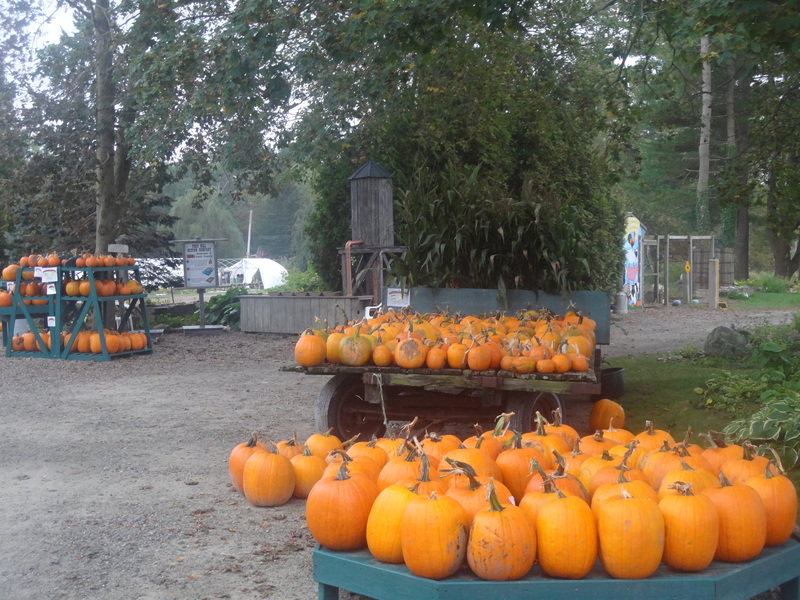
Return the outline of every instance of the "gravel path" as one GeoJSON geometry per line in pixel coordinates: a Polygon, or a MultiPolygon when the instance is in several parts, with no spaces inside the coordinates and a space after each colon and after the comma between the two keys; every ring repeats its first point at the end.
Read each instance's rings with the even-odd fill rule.
{"type": "MultiPolygon", "coordinates": [[[[103,363],[0,357],[2,421],[0,428],[0,599],[121,600],[245,599],[312,600],[318,591],[311,575],[311,539],[303,521],[304,502],[293,500],[281,508],[253,508],[228,482],[227,459],[230,450],[255,430],[275,440],[286,439],[295,431],[301,440],[314,432],[313,403],[326,379],[278,371],[280,366],[291,363],[294,337],[230,333],[214,337],[163,336],[153,353],[103,363]]],[[[603,353],[612,356],[699,346],[715,324],[750,325],[768,320],[789,321],[792,312],[752,313],[673,307],[632,312],[613,318],[612,343],[603,353]]]]}

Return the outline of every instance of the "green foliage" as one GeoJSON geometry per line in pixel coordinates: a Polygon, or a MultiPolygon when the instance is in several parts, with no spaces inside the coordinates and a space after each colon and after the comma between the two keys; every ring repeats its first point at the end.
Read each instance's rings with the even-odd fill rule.
{"type": "Polygon", "coordinates": [[[188,240],[197,238],[225,240],[216,243],[217,256],[221,258],[235,258],[244,256],[245,250],[245,244],[242,232],[234,221],[230,208],[230,199],[226,199],[215,193],[207,195],[203,210],[198,210],[194,204],[198,197],[199,192],[191,189],[187,194],[177,199],[172,207],[171,214],[176,220],[173,230],[176,239],[188,240]]]}
{"type": "Polygon", "coordinates": [[[788,278],[775,275],[771,273],[760,272],[753,275],[745,282],[737,282],[737,285],[745,285],[757,288],[761,291],[769,293],[784,293],[788,291],[792,288],[793,280],[788,278]]]}
{"type": "Polygon", "coordinates": [[[319,276],[313,268],[310,268],[306,271],[301,271],[290,269],[284,279],[284,281],[281,285],[270,288],[266,291],[273,292],[290,292],[294,291],[301,292],[311,292],[324,291],[327,289],[323,280],[319,276]]]}
{"type": "Polygon", "coordinates": [[[410,284],[561,290],[580,288],[602,289],[622,276],[618,237],[622,227],[621,210],[609,192],[615,158],[624,150],[627,124],[624,98],[596,66],[599,59],[591,46],[575,45],[576,33],[564,19],[540,4],[530,17],[538,32],[500,29],[479,18],[461,2],[451,1],[452,10],[422,2],[391,3],[374,12],[358,10],[359,18],[349,18],[348,3],[332,5],[321,28],[324,36],[308,55],[306,68],[319,82],[298,127],[295,151],[309,155],[318,174],[313,184],[319,200],[308,226],[314,265],[330,285],[338,285],[340,261],[335,249],[350,239],[348,177],[370,157],[392,173],[396,199],[395,226],[397,240],[412,252],[397,271],[410,284]]]}
{"type": "Polygon", "coordinates": [[[695,390],[700,396],[699,405],[739,417],[724,429],[736,441],[747,439],[756,443],[770,443],[790,467],[797,463],[800,456],[800,362],[800,338],[797,327],[764,327],[756,330],[751,344],[754,349],[747,362],[748,370],[741,373],[726,371],[709,379],[704,387],[695,390]]]}
{"type": "Polygon", "coordinates": [[[735,441],[749,440],[756,444],[769,444],[781,457],[785,467],[790,468],[797,464],[800,459],[800,383],[796,382],[791,383],[787,382],[764,393],[761,398],[762,408],[748,417],[731,422],[724,430],[735,441]]]}
{"type": "Polygon", "coordinates": [[[241,287],[231,287],[224,294],[211,297],[205,302],[204,311],[205,320],[208,324],[223,325],[228,327],[233,330],[239,330],[240,326],[240,320],[241,306],[238,297],[244,295],[248,294],[247,288],[241,287]]]}
{"type": "Polygon", "coordinates": [[[166,327],[177,329],[186,326],[196,326],[198,323],[198,316],[196,313],[192,315],[175,316],[167,314],[160,315],[158,319],[158,324],[168,326],[166,327]]]}

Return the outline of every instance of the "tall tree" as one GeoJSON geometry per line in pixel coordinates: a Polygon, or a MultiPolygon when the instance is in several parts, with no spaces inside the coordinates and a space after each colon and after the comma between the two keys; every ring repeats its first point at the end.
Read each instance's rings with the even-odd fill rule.
{"type": "Polygon", "coordinates": [[[701,102],[702,109],[700,120],[700,139],[698,152],[699,158],[699,168],[697,182],[697,221],[699,233],[707,233],[709,229],[709,183],[711,160],[712,108],[713,99],[712,94],[712,74],[711,63],[709,59],[710,47],[710,39],[708,35],[700,37],[700,57],[702,64],[701,102]]]}

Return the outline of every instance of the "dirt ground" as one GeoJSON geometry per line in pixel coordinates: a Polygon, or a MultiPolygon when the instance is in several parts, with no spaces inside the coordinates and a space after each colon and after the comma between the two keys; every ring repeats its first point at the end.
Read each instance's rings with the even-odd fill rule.
{"type": "MultiPolygon", "coordinates": [[[[229,483],[226,460],[231,449],[255,430],[277,441],[296,433],[301,440],[314,433],[313,402],[327,378],[278,371],[280,366],[291,364],[295,337],[233,333],[212,337],[186,337],[181,333],[164,335],[151,353],[104,363],[0,357],[2,419],[0,429],[0,599],[125,600],[239,599],[310,600],[317,597],[317,586],[312,577],[311,550],[313,544],[303,519],[304,503],[296,499],[279,508],[253,508],[229,483]]],[[[611,345],[603,349],[606,356],[661,352],[699,346],[717,324],[745,327],[767,322],[789,322],[793,311],[766,312],[720,311],[684,306],[636,311],[613,317],[611,345]]]]}

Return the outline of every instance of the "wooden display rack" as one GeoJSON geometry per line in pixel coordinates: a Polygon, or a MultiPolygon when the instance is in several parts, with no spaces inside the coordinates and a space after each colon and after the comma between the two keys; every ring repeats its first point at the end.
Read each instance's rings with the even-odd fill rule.
{"type": "Polygon", "coordinates": [[[145,293],[120,296],[99,296],[95,284],[96,275],[101,279],[113,278],[117,274],[124,278],[132,271],[138,280],[139,269],[138,265],[118,267],[55,267],[57,279],[51,282],[55,288],[55,293],[36,296],[21,296],[19,284],[28,282],[22,278],[24,272],[36,272],[34,268],[19,268],[15,278],[11,307],[0,307],[0,319],[3,323],[2,339],[7,357],[59,358],[73,360],[108,361],[119,356],[152,352],[153,348],[144,301],[146,297],[145,293]],[[147,336],[147,345],[141,349],[125,351],[112,354],[108,352],[105,333],[102,326],[106,312],[112,309],[118,301],[127,306],[116,328],[118,332],[124,331],[133,313],[138,312],[142,322],[142,332],[147,336]],[[89,323],[93,319],[100,337],[101,353],[83,353],[70,350],[79,332],[90,330],[89,323]],[[33,351],[20,351],[12,348],[12,339],[15,322],[23,318],[34,335],[40,349],[33,351]],[[65,276],[69,272],[72,279],[87,280],[90,284],[89,296],[67,296],[64,289],[65,276]],[[37,319],[43,320],[50,335],[51,344],[48,350],[40,331],[37,319]],[[62,344],[61,334],[62,330],[67,332],[62,344]]]}

